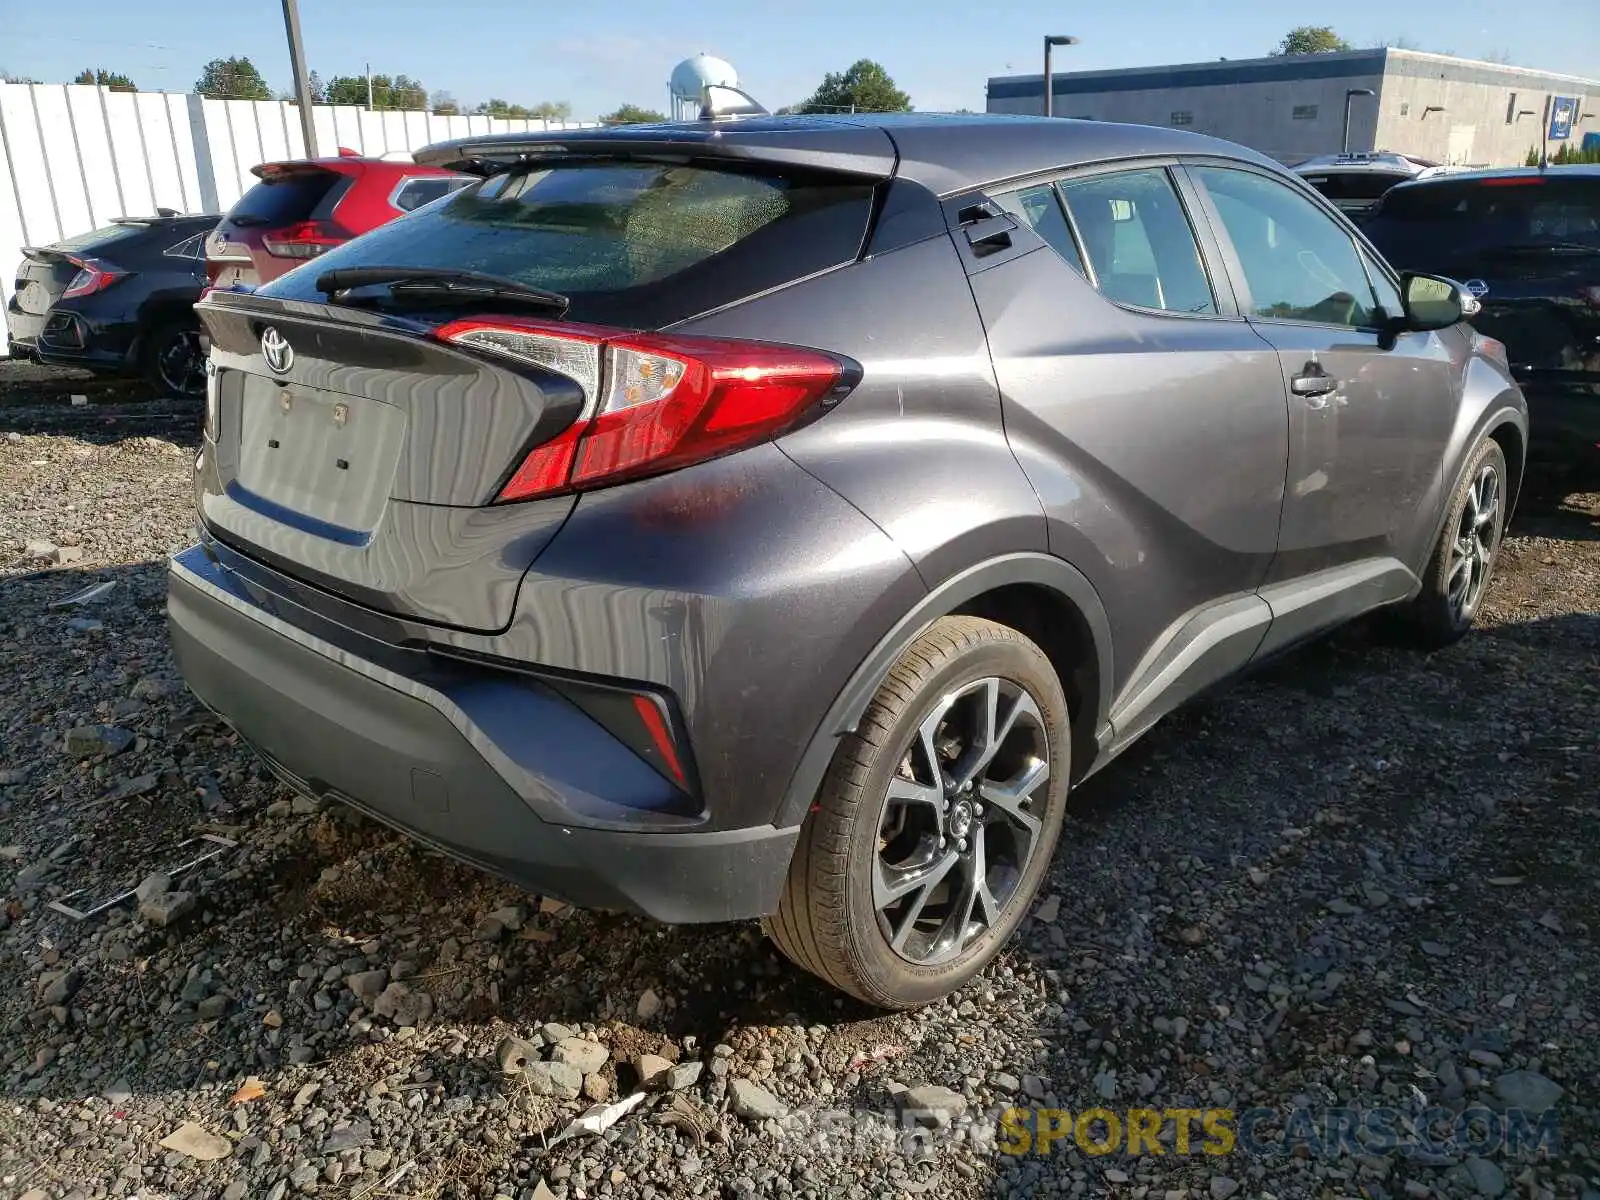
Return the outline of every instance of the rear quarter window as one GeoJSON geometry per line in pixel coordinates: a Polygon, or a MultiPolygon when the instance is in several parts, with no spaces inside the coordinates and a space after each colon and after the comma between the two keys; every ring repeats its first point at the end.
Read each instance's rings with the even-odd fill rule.
{"type": "Polygon", "coordinates": [[[659,327],[857,258],[872,209],[873,183],[851,177],[786,171],[781,175],[714,164],[590,161],[526,168],[493,177],[320,257],[316,271],[294,271],[263,289],[265,294],[319,300],[314,281],[325,270],[366,265],[456,267],[502,276],[570,296],[569,318],[639,328],[659,327]]]}
{"type": "Polygon", "coordinates": [[[435,201],[456,190],[473,182],[470,178],[453,178],[446,175],[404,179],[395,189],[391,198],[392,206],[404,212],[409,212],[435,201]]]}

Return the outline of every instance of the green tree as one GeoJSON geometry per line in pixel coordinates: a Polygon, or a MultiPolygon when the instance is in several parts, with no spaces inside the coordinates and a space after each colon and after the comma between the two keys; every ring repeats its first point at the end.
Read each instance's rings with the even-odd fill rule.
{"type": "MultiPolygon", "coordinates": [[[[371,78],[371,102],[374,109],[382,110],[389,109],[425,111],[428,107],[428,92],[421,82],[406,75],[375,74],[371,78]]],[[[327,102],[332,104],[366,106],[368,102],[368,78],[363,76],[338,76],[329,81],[326,88],[327,102]]]]}
{"type": "Polygon", "coordinates": [[[1301,26],[1291,30],[1271,53],[1278,56],[1316,54],[1348,51],[1354,49],[1352,45],[1335,33],[1330,26],[1301,26]]]}
{"type": "Polygon", "coordinates": [[[138,88],[128,75],[108,71],[103,68],[85,69],[72,81],[76,84],[107,86],[111,91],[126,92],[137,92],[138,88]]]}
{"type": "Polygon", "coordinates": [[[40,82],[36,79],[29,77],[15,74],[0,68],[0,83],[15,84],[34,84],[40,82]]]}
{"type": "Polygon", "coordinates": [[[239,56],[226,59],[214,59],[207,63],[193,91],[212,98],[230,99],[269,100],[273,93],[258,70],[248,57],[239,56]]]}
{"type": "Polygon", "coordinates": [[[843,73],[828,73],[815,93],[806,101],[796,107],[796,112],[811,113],[851,110],[862,112],[903,112],[911,110],[910,97],[898,88],[882,66],[870,59],[860,59],[843,73]]]}
{"type": "Polygon", "coordinates": [[[433,93],[430,99],[430,110],[437,115],[459,115],[462,111],[460,105],[449,91],[439,90],[433,93]]]}
{"type": "Polygon", "coordinates": [[[532,107],[531,113],[533,117],[551,120],[565,120],[570,119],[572,112],[572,105],[566,101],[542,101],[532,107]]]}
{"type": "Polygon", "coordinates": [[[633,104],[622,104],[617,110],[601,117],[602,124],[621,125],[647,123],[658,123],[666,120],[665,114],[633,104]]]}

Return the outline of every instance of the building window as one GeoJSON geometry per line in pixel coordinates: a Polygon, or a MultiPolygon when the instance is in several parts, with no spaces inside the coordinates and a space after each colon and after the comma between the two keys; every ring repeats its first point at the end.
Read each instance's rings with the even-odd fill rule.
{"type": "Polygon", "coordinates": [[[1191,110],[1173,111],[1170,115],[1170,124],[1173,126],[1187,126],[1193,124],[1193,115],[1191,110]]]}
{"type": "Polygon", "coordinates": [[[1516,119],[1517,93],[1510,93],[1507,106],[1505,120],[1506,124],[1514,124],[1516,119]]]}
{"type": "Polygon", "coordinates": [[[1402,103],[1399,107],[1399,116],[1404,117],[1409,115],[1409,103],[1402,103]]]}
{"type": "Polygon", "coordinates": [[[1292,112],[1292,120],[1315,120],[1318,116],[1318,105],[1295,105],[1292,112]]]}

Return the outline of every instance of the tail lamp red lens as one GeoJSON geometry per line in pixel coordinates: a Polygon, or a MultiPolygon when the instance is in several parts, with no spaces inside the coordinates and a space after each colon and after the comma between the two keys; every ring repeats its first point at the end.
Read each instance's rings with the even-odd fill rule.
{"type": "Polygon", "coordinates": [[[79,268],[62,294],[62,298],[67,299],[90,295],[101,291],[125,277],[127,272],[98,258],[73,256],[67,256],[69,262],[79,268]]]}
{"type": "Polygon", "coordinates": [[[555,369],[578,382],[587,399],[581,416],[565,432],[531,451],[497,498],[508,501],[599,486],[700,462],[769,439],[795,426],[825,403],[843,397],[854,384],[841,360],[819,351],[748,341],[614,331],[588,326],[567,326],[497,319],[490,321],[470,319],[449,323],[435,333],[440,339],[555,369]]]}
{"type": "Polygon", "coordinates": [[[347,239],[341,230],[327,222],[308,220],[263,233],[261,243],[266,252],[277,257],[303,259],[315,258],[347,239]]]}

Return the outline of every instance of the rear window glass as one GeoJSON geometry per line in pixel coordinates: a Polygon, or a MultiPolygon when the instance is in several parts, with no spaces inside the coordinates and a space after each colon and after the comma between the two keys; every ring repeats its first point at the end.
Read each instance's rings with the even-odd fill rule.
{"type": "Polygon", "coordinates": [[[146,232],[148,227],[140,223],[127,223],[108,226],[52,243],[50,248],[66,253],[88,253],[103,251],[116,244],[133,240],[146,232]]]}
{"type": "Polygon", "coordinates": [[[228,212],[230,220],[246,219],[247,223],[280,225],[308,220],[341,176],[331,172],[315,171],[297,173],[273,179],[262,180],[246,192],[228,212]]]}
{"type": "Polygon", "coordinates": [[[1302,178],[1324,196],[1332,200],[1374,200],[1381,196],[1398,183],[1410,178],[1410,175],[1390,174],[1379,172],[1348,172],[1328,174],[1308,174],[1302,178]]]}
{"type": "Polygon", "coordinates": [[[589,161],[518,170],[490,178],[437,204],[374,230],[262,289],[268,295],[320,300],[314,281],[325,270],[366,265],[452,267],[498,275],[568,295],[571,319],[644,327],[662,325],[851,260],[859,254],[871,208],[872,183],[847,177],[786,172],[780,175],[708,165],[589,161]]]}
{"type": "Polygon", "coordinates": [[[1410,186],[1388,193],[1374,220],[1375,237],[1386,228],[1397,237],[1421,232],[1461,249],[1498,247],[1564,241],[1600,246],[1600,177],[1562,179],[1552,176],[1511,176],[1497,180],[1453,181],[1410,186]]]}

